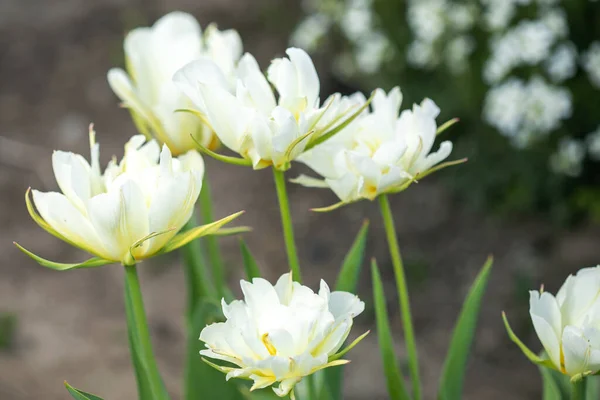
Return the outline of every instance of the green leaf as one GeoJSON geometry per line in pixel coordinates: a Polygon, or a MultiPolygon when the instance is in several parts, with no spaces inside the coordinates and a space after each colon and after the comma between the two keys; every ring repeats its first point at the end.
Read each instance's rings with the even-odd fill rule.
{"type": "Polygon", "coordinates": [[[345,291],[354,293],[357,288],[357,284],[361,268],[363,263],[369,225],[369,221],[367,220],[363,222],[362,226],[353,242],[352,246],[345,257],[335,285],[335,291],[345,291]]]}
{"type": "Polygon", "coordinates": [[[543,389],[542,396],[542,400],[567,400],[567,398],[563,398],[560,388],[553,375],[551,370],[541,366],[540,365],[539,369],[542,379],[543,389]]]}
{"type": "Polygon", "coordinates": [[[240,238],[240,246],[242,254],[244,266],[246,273],[247,280],[251,282],[253,278],[257,278],[261,276],[260,270],[256,261],[247,246],[245,242],[240,238]]]}
{"type": "Polygon", "coordinates": [[[481,303],[487,284],[493,263],[493,258],[490,256],[479,273],[469,291],[456,324],[445,361],[440,384],[438,398],[444,400],[462,399],[462,394],[465,372],[467,366],[467,362],[474,336],[481,303]]]}
{"type": "Polygon", "coordinates": [[[244,213],[244,210],[214,222],[196,227],[195,227],[187,231],[180,233],[175,236],[161,249],[159,253],[167,253],[185,245],[195,239],[204,236],[216,233],[221,227],[244,213]]]}
{"type": "MultiPolygon", "coordinates": [[[[366,244],[369,222],[365,220],[354,241],[352,246],[345,257],[335,285],[335,290],[355,293],[360,272],[364,259],[364,253],[366,244]]],[[[325,385],[321,386],[320,397],[321,400],[341,400],[343,395],[343,368],[331,368],[323,371],[325,385]]],[[[349,350],[359,342],[356,341],[344,350],[349,350]]],[[[341,354],[336,359],[342,357],[345,353],[341,354]]],[[[364,338],[365,334],[358,339],[364,338]]]]}
{"type": "Polygon", "coordinates": [[[66,388],[73,398],[77,400],[104,400],[100,397],[92,394],[76,389],[71,386],[65,381],[64,384],[66,388]]]}
{"type": "Polygon", "coordinates": [[[240,400],[244,399],[237,385],[233,382],[226,382],[224,373],[218,371],[204,361],[199,353],[201,350],[205,349],[204,343],[199,340],[200,331],[208,324],[222,320],[222,315],[218,304],[205,300],[200,300],[195,308],[195,312],[188,336],[188,341],[186,353],[185,388],[185,394],[184,399],[189,400],[209,399],[240,400]]]}
{"type": "Polygon", "coordinates": [[[404,385],[404,381],[397,362],[397,358],[394,349],[392,336],[389,324],[386,303],[386,299],[380,274],[375,260],[373,258],[371,267],[372,271],[373,291],[378,339],[380,348],[387,385],[390,400],[410,400],[409,396],[404,385]]]}
{"type": "Polygon", "coordinates": [[[596,376],[590,376],[585,379],[587,379],[586,396],[586,400],[595,400],[600,399],[600,377],[596,376]]]}
{"type": "Polygon", "coordinates": [[[55,270],[62,271],[71,269],[86,268],[96,267],[109,264],[114,263],[114,261],[103,259],[98,257],[94,257],[85,261],[81,263],[60,263],[51,261],[43,258],[29,251],[14,241],[15,246],[24,253],[30,257],[41,265],[55,270]]]}

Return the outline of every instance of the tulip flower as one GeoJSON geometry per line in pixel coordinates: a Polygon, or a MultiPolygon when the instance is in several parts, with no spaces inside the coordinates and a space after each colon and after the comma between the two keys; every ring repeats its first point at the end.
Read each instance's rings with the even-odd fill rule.
{"type": "Polygon", "coordinates": [[[253,56],[247,53],[240,60],[237,68],[235,85],[231,86],[224,69],[212,60],[202,59],[191,62],[176,73],[173,79],[195,104],[193,111],[207,122],[226,147],[243,156],[239,159],[208,153],[222,160],[243,165],[251,165],[256,169],[272,166],[278,170],[288,170],[291,161],[295,159],[304,151],[329,138],[358,115],[368,105],[364,104],[353,104],[338,94],[330,97],[321,105],[319,100],[320,84],[316,70],[308,54],[301,49],[289,48],[286,52],[289,58],[273,59],[265,78],[253,56]],[[276,98],[271,83],[278,93],[276,98]]]}
{"type": "Polygon", "coordinates": [[[127,72],[119,68],[113,68],[108,73],[108,81],[112,89],[130,111],[139,131],[149,137],[153,136],[162,143],[167,144],[172,152],[178,155],[195,148],[194,139],[209,148],[216,148],[218,141],[210,129],[196,117],[187,113],[175,112],[179,109],[187,109],[191,107],[190,101],[177,87],[172,81],[173,75],[178,69],[195,59],[206,58],[214,61],[228,78],[233,79],[236,64],[242,54],[242,42],[236,30],[219,31],[215,25],[209,25],[203,36],[200,26],[193,16],[182,12],[173,12],[162,17],[151,27],[136,28],[127,35],[124,42],[124,49],[126,57],[127,72]]]}
{"type": "Polygon", "coordinates": [[[439,164],[451,154],[452,144],[449,140],[442,142],[438,150],[431,152],[436,136],[439,132],[435,119],[440,111],[433,101],[426,99],[419,105],[414,105],[412,110],[406,110],[399,113],[402,97],[398,86],[386,94],[382,89],[377,89],[373,97],[371,112],[360,116],[332,139],[303,154],[299,159],[325,178],[318,179],[302,175],[292,181],[308,187],[331,188],[340,200],[334,207],[362,199],[372,200],[381,194],[398,192],[405,189],[416,180],[455,162],[439,164]]]}
{"type": "Polygon", "coordinates": [[[322,280],[318,294],[297,282],[293,282],[290,273],[283,275],[274,286],[264,279],[256,278],[251,282],[240,281],[245,300],[236,300],[228,304],[222,301],[222,306],[226,321],[212,324],[203,329],[199,337],[208,348],[200,352],[203,356],[232,364],[236,366],[220,366],[206,360],[210,365],[227,374],[225,379],[242,378],[254,380],[251,390],[266,388],[278,382],[279,386],[272,389],[280,398],[289,395],[294,399],[294,386],[303,378],[321,369],[347,363],[342,357],[367,334],[362,335],[344,350],[339,351],[349,334],[354,318],[364,310],[364,303],[356,296],[347,292],[331,292],[326,283],[322,280]]]}
{"type": "Polygon", "coordinates": [[[198,237],[216,232],[223,225],[240,214],[235,214],[216,222],[182,233],[177,233],[189,219],[201,189],[204,166],[202,158],[195,149],[173,159],[169,148],[165,145],[161,148],[155,140],[146,141],[143,135],[133,136],[125,146],[125,155],[119,163],[113,158],[102,175],[99,164],[99,146],[95,141],[95,132],[90,128],[91,164],[80,155],[62,151],[54,151],[52,159],[53,168],[61,193],[32,191],[33,202],[39,214],[35,211],[28,192],[26,196],[27,207],[33,219],[48,232],[69,243],[96,256],[82,264],[61,264],[45,260],[19,246],[25,252],[41,264],[56,269],[65,269],[96,266],[116,262],[130,265],[154,255],[171,251],[198,237]]]}
{"type": "Polygon", "coordinates": [[[598,373],[600,368],[600,266],[582,269],[575,275],[570,275],[555,296],[545,291],[530,291],[530,313],[533,325],[546,354],[546,357],[538,357],[524,346],[511,330],[505,317],[506,326],[510,336],[533,362],[553,368],[570,377],[572,381],[577,381],[586,376],[598,373]]]}

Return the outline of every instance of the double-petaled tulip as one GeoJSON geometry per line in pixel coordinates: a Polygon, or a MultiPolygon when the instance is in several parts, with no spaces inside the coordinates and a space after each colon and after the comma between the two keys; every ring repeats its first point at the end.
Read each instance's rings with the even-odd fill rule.
{"type": "Polygon", "coordinates": [[[54,151],[52,159],[54,173],[61,192],[40,192],[33,189],[33,202],[39,214],[35,211],[28,192],[26,196],[27,207],[33,219],[48,232],[69,243],[96,256],[88,261],[78,264],[61,264],[42,259],[19,246],[22,250],[44,266],[62,270],[72,268],[89,267],[118,262],[128,265],[155,255],[171,251],[200,236],[216,233],[220,227],[238,215],[238,213],[211,224],[198,227],[182,233],[177,233],[189,219],[201,189],[204,167],[202,157],[194,149],[174,159],[166,144],[161,148],[155,140],[146,141],[143,135],[134,136],[126,145],[124,158],[119,163],[113,158],[102,175],[99,164],[99,146],[95,141],[95,132],[90,127],[91,164],[80,155],[68,152],[54,151]]]}
{"type": "Polygon", "coordinates": [[[108,73],[108,81],[115,94],[122,100],[125,107],[129,108],[139,131],[148,137],[153,136],[162,143],[167,144],[174,154],[181,154],[196,147],[193,138],[209,148],[215,148],[218,142],[211,130],[195,116],[175,110],[190,109],[191,103],[172,81],[173,73],[194,59],[205,58],[215,61],[228,79],[233,79],[236,64],[242,53],[242,42],[236,30],[219,31],[215,25],[210,25],[202,36],[201,28],[193,16],[180,12],[172,12],[159,19],[153,26],[134,29],[126,37],[124,44],[126,58],[127,72],[119,68],[113,68],[108,73]]]}
{"type": "Polygon", "coordinates": [[[363,335],[343,350],[339,351],[349,334],[354,318],[364,310],[364,303],[356,296],[347,292],[332,292],[323,280],[318,295],[307,287],[292,281],[291,274],[284,274],[274,286],[264,279],[256,278],[251,282],[240,281],[245,300],[236,300],[228,304],[221,302],[226,321],[209,325],[202,330],[200,337],[208,349],[200,351],[202,355],[214,359],[228,362],[236,366],[219,366],[208,361],[210,365],[227,374],[226,379],[243,378],[255,381],[251,390],[265,388],[279,382],[279,386],[273,389],[278,396],[283,397],[289,394],[294,398],[294,386],[304,377],[324,368],[348,363],[340,358],[367,334],[363,335]]]}
{"type": "Polygon", "coordinates": [[[337,94],[330,97],[321,105],[319,98],[320,84],[316,70],[308,54],[301,49],[289,48],[286,52],[289,58],[273,59],[265,78],[254,57],[247,53],[241,59],[237,67],[235,85],[231,85],[222,68],[212,60],[204,59],[193,61],[175,74],[174,80],[196,105],[195,112],[208,123],[225,146],[241,155],[242,159],[220,156],[223,160],[243,165],[251,165],[256,169],[272,166],[281,170],[289,168],[290,163],[304,151],[329,138],[352,120],[363,109],[337,94]],[[270,84],[277,90],[277,98],[270,84]]]}
{"type": "Polygon", "coordinates": [[[406,110],[399,113],[402,97],[399,88],[395,88],[386,95],[382,89],[376,89],[373,99],[371,112],[362,114],[332,139],[303,154],[299,159],[325,178],[317,179],[302,175],[293,181],[311,187],[331,188],[341,201],[333,207],[362,199],[372,200],[380,194],[400,192],[414,181],[454,162],[439,164],[451,154],[452,143],[448,141],[442,142],[438,150],[430,153],[439,130],[435,122],[440,110],[433,101],[426,99],[419,105],[414,105],[412,110],[406,110]]]}
{"type": "Polygon", "coordinates": [[[575,275],[570,275],[555,296],[550,293],[542,291],[530,291],[530,313],[535,330],[546,353],[546,357],[538,357],[524,346],[511,330],[505,317],[506,327],[512,339],[522,348],[524,352],[532,361],[555,369],[571,377],[572,380],[577,380],[585,376],[598,373],[600,369],[600,266],[582,269],[575,275]]]}

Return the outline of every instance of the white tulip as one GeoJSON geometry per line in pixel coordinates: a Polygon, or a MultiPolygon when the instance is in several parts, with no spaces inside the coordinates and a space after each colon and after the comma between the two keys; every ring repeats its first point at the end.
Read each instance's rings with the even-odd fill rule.
{"type": "Polygon", "coordinates": [[[320,138],[342,123],[342,118],[349,115],[353,109],[339,110],[340,95],[333,96],[321,106],[319,101],[320,83],[316,70],[308,54],[301,49],[289,48],[286,52],[289,58],[274,59],[268,69],[268,79],[263,75],[255,58],[247,53],[242,57],[237,67],[235,86],[231,86],[222,68],[211,60],[203,59],[194,61],[184,67],[175,74],[174,80],[194,103],[199,113],[203,115],[221,141],[229,148],[238,153],[256,169],[272,166],[283,170],[289,168],[289,163],[320,138]],[[278,92],[277,99],[269,81],[278,92]],[[333,124],[325,124],[320,120],[328,120],[333,124]]]}
{"type": "Polygon", "coordinates": [[[229,79],[233,79],[236,64],[242,53],[242,42],[236,30],[219,31],[215,25],[210,25],[203,36],[199,24],[193,16],[182,12],[172,12],[159,19],[153,26],[134,29],[126,37],[124,47],[126,58],[127,72],[119,68],[113,68],[108,73],[108,82],[115,93],[131,111],[140,132],[148,136],[152,134],[162,143],[167,144],[175,154],[181,154],[195,147],[191,134],[206,147],[214,148],[218,142],[209,128],[195,116],[188,113],[174,111],[191,108],[191,102],[177,87],[172,81],[174,73],[189,62],[201,58],[206,58],[214,61],[229,79]]]}
{"type": "Polygon", "coordinates": [[[419,105],[414,105],[412,110],[406,110],[398,115],[402,99],[401,91],[396,87],[386,95],[382,89],[376,90],[373,99],[371,112],[360,116],[334,138],[318,146],[301,156],[300,160],[324,177],[324,181],[302,175],[293,181],[305,186],[331,188],[340,199],[342,204],[365,198],[372,200],[380,194],[401,191],[413,181],[430,173],[444,165],[435,166],[448,157],[452,149],[452,143],[448,141],[442,142],[438,150],[430,154],[438,129],[435,120],[439,113],[439,109],[432,100],[426,99],[419,105]]]}
{"type": "MultiPolygon", "coordinates": [[[[364,311],[364,304],[357,296],[346,292],[331,292],[326,283],[321,281],[319,293],[315,293],[309,288],[293,281],[290,273],[283,275],[274,286],[262,278],[255,278],[252,282],[240,281],[245,300],[236,300],[228,304],[221,302],[226,321],[209,325],[202,330],[200,338],[206,345],[207,349],[200,352],[204,356],[234,364],[237,367],[222,367],[209,363],[227,375],[225,379],[236,378],[252,379],[254,383],[251,390],[264,388],[279,382],[279,386],[273,389],[278,396],[283,397],[289,394],[294,398],[293,388],[302,378],[324,368],[348,362],[339,359],[348,349],[338,352],[350,332],[354,317],[364,311]]],[[[348,347],[353,347],[358,340],[348,347]]]]}
{"type": "Polygon", "coordinates": [[[181,234],[176,234],[190,218],[201,189],[205,162],[195,149],[174,159],[166,144],[161,148],[155,140],[147,142],[143,135],[133,136],[125,147],[125,155],[121,161],[111,160],[102,175],[99,164],[99,146],[95,141],[95,132],[90,127],[91,164],[80,155],[62,151],[54,151],[52,159],[54,173],[61,192],[41,192],[33,189],[33,201],[39,213],[35,212],[27,195],[28,209],[36,222],[47,231],[71,244],[97,256],[100,264],[92,265],[61,265],[44,260],[20,248],[42,264],[57,269],[65,269],[86,266],[93,266],[114,262],[120,262],[127,265],[159,253],[173,250],[201,235],[213,233],[233,217],[229,217],[211,224],[196,228],[181,234]]]}
{"type": "Polygon", "coordinates": [[[556,369],[575,379],[598,372],[600,368],[600,266],[582,269],[575,275],[570,275],[555,296],[547,292],[530,291],[530,313],[535,330],[549,358],[556,369]]]}

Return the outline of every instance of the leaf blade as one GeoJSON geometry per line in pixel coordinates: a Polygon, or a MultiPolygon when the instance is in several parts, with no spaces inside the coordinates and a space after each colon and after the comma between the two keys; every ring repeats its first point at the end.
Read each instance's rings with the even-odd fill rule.
{"type": "Polygon", "coordinates": [[[31,252],[15,242],[13,242],[16,247],[25,254],[31,258],[39,264],[45,267],[53,269],[59,271],[63,271],[72,269],[96,267],[114,263],[115,261],[103,259],[99,257],[94,257],[80,263],[61,263],[48,260],[41,257],[31,252]]]}
{"type": "Polygon", "coordinates": [[[262,275],[255,259],[251,253],[244,240],[240,238],[240,246],[245,270],[248,281],[252,281],[253,278],[258,278],[262,275]]]}
{"type": "Polygon", "coordinates": [[[82,391],[75,388],[70,385],[65,381],[64,384],[67,390],[75,400],[103,400],[101,397],[82,391]]]}
{"type": "Polygon", "coordinates": [[[474,337],[477,319],[481,303],[489,277],[493,263],[493,258],[489,256],[486,262],[478,274],[468,293],[459,316],[456,323],[444,365],[439,388],[439,399],[447,400],[461,398],[465,372],[469,354],[474,337]]]}
{"type": "Polygon", "coordinates": [[[410,399],[405,387],[403,378],[397,363],[396,356],[393,346],[393,340],[389,324],[384,292],[380,274],[375,260],[372,260],[371,268],[372,272],[373,288],[373,292],[375,307],[377,332],[387,386],[389,395],[391,400],[410,400],[410,399]]]}

